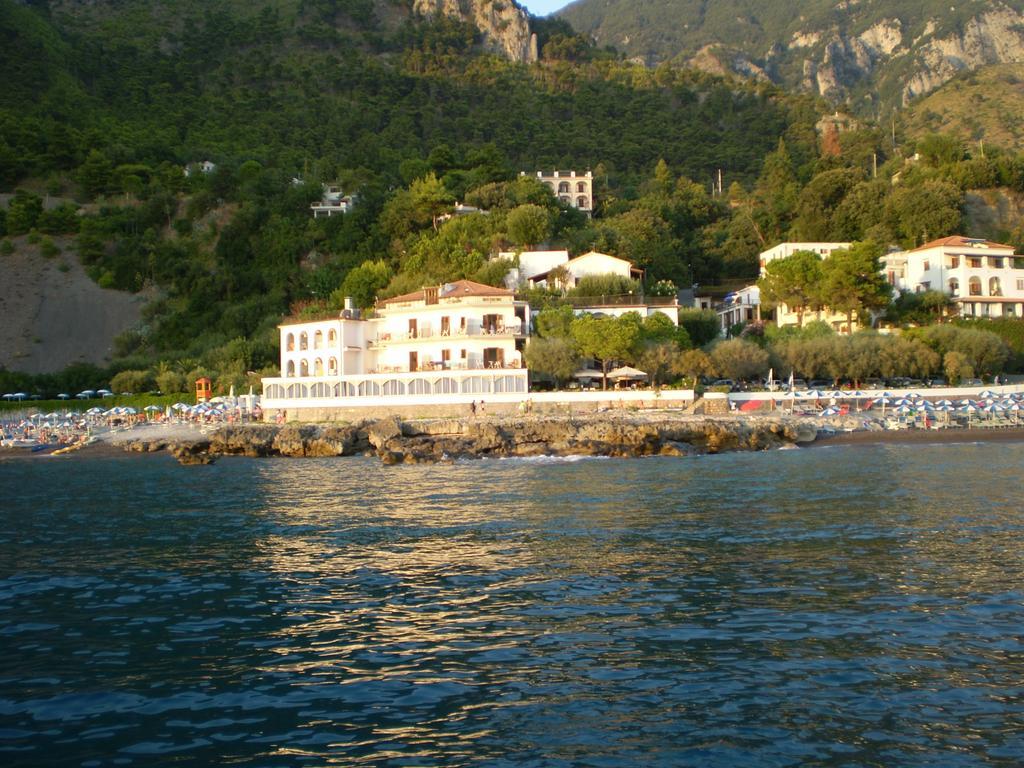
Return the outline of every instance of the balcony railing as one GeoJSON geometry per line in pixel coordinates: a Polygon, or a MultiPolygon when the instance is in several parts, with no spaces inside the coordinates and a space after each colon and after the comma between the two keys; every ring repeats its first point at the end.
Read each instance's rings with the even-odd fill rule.
{"type": "Polygon", "coordinates": [[[522,325],[504,326],[499,325],[492,328],[471,328],[467,329],[457,328],[446,331],[430,328],[422,328],[415,332],[395,333],[380,333],[375,340],[371,341],[372,346],[385,346],[396,343],[414,342],[455,338],[482,338],[513,337],[523,335],[522,325]]]}

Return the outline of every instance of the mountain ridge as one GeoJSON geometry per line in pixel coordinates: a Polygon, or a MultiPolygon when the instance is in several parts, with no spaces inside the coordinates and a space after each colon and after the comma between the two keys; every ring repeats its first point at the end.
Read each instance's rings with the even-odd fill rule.
{"type": "Polygon", "coordinates": [[[714,4],[699,0],[579,0],[557,14],[600,44],[610,44],[650,66],[667,62],[768,80],[791,89],[814,93],[835,102],[846,101],[861,114],[878,115],[928,93],[960,72],[986,65],[1024,61],[1024,1],[1004,0],[994,3],[971,0],[952,7],[937,0],[846,0],[836,3],[819,0],[801,0],[783,5],[754,0],[720,0],[714,4]]]}

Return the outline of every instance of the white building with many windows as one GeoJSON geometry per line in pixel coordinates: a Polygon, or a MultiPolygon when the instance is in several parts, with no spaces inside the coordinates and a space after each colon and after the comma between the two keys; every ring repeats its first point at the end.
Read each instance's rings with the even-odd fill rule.
{"type": "MultiPolygon", "coordinates": [[[[556,171],[550,173],[542,171],[536,171],[536,179],[550,187],[554,195],[561,201],[579,210],[591,214],[593,210],[593,178],[591,170],[581,175],[574,171],[556,171]]],[[[520,172],[521,176],[528,175],[524,172],[520,172]]]]}
{"type": "Polygon", "coordinates": [[[1024,317],[1024,258],[1016,256],[1013,247],[982,239],[952,236],[930,242],[913,250],[891,253],[884,257],[886,275],[890,283],[899,290],[918,292],[929,290],[942,291],[952,298],[962,317],[1024,317]]]}
{"type": "Polygon", "coordinates": [[[263,408],[275,410],[386,405],[389,398],[400,398],[402,403],[452,401],[452,396],[463,396],[466,402],[490,393],[526,393],[529,385],[522,351],[529,331],[529,305],[515,300],[511,291],[463,280],[380,301],[372,318],[363,319],[350,309],[334,317],[317,320],[286,322],[279,326],[281,343],[281,376],[264,379],[263,408]]]}

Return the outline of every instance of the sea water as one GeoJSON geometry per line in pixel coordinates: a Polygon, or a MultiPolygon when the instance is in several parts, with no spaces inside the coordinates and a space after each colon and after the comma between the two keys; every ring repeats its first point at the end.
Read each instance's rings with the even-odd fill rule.
{"type": "Polygon", "coordinates": [[[0,463],[0,766],[307,765],[458,766],[1015,766],[1024,762],[1024,495],[1021,491],[1024,444],[941,446],[859,446],[681,459],[478,461],[450,465],[385,467],[371,459],[277,460],[223,459],[211,467],[181,467],[166,457],[40,458],[0,463]]]}

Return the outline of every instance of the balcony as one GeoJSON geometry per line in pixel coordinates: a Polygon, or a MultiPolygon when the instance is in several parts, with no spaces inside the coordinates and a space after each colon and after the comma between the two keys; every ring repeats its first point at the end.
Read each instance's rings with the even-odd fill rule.
{"type": "Polygon", "coordinates": [[[446,331],[429,327],[422,328],[415,332],[393,333],[380,333],[375,340],[371,340],[371,347],[380,348],[395,344],[412,343],[418,343],[426,341],[440,341],[450,339],[485,338],[490,339],[519,337],[524,336],[521,324],[509,326],[498,325],[492,328],[475,328],[465,329],[457,328],[446,331]]]}
{"type": "Polygon", "coordinates": [[[471,363],[459,360],[449,362],[437,361],[420,363],[417,369],[411,369],[407,366],[380,366],[367,372],[369,374],[404,374],[426,372],[452,371],[457,372],[478,371],[513,370],[522,370],[523,366],[518,360],[504,361],[479,361],[471,363]]]}

